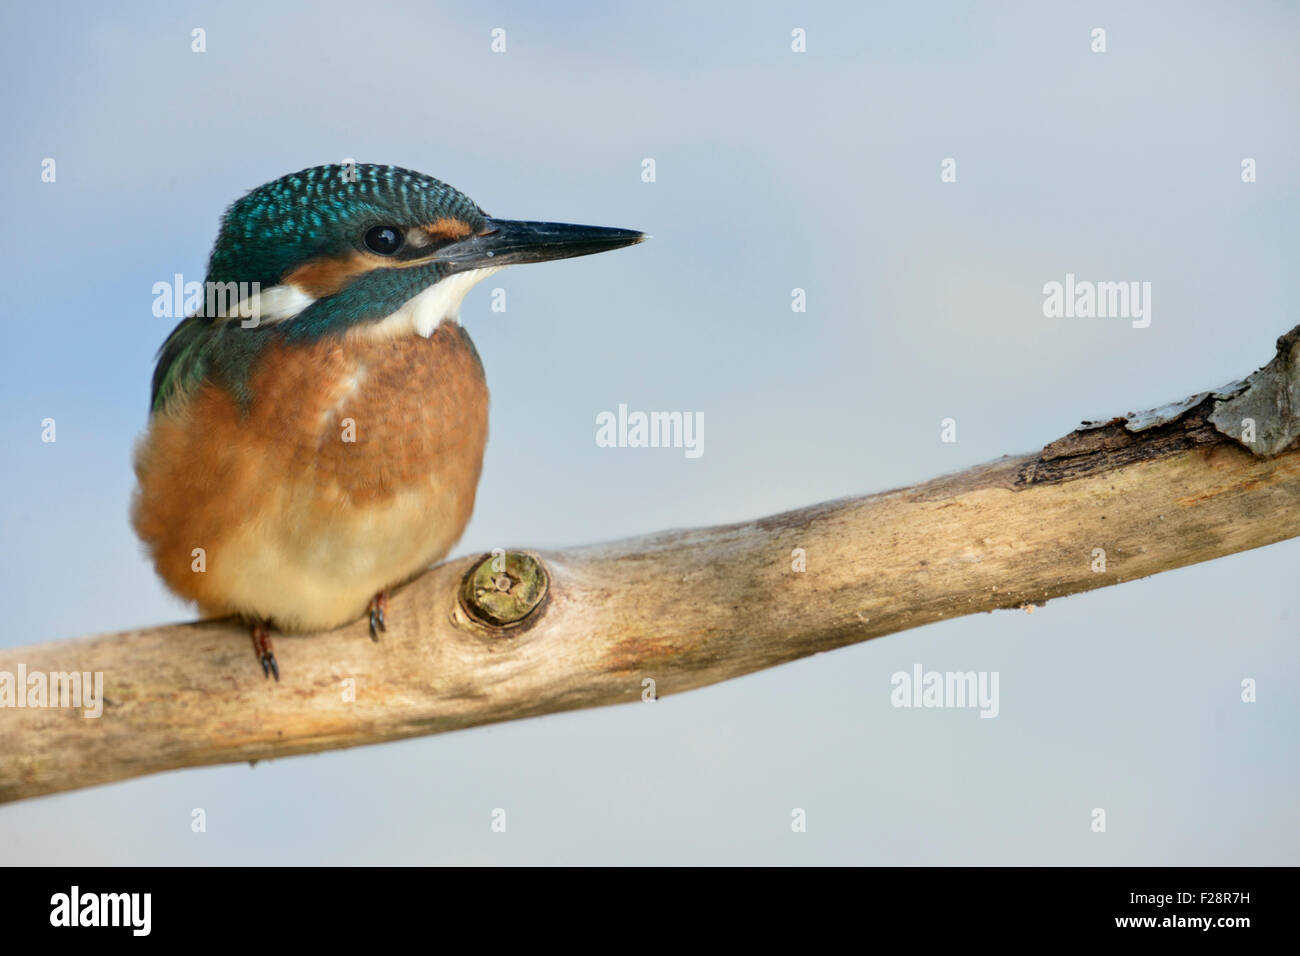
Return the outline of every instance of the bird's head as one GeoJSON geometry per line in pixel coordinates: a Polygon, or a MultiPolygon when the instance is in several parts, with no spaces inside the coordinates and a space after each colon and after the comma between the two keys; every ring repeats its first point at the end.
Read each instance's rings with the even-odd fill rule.
{"type": "Polygon", "coordinates": [[[210,374],[242,396],[249,364],[271,340],[306,341],[333,334],[430,335],[444,319],[456,317],[468,288],[504,266],[587,255],[637,243],[646,237],[636,230],[491,218],[465,195],[433,177],[394,166],[350,163],[314,167],[281,178],[255,189],[229,207],[209,261],[206,301],[222,303],[181,322],[162,346],[153,380],[151,408],[160,408],[210,374]]]}
{"type": "Polygon", "coordinates": [[[506,265],[580,256],[622,247],[643,240],[643,233],[625,229],[490,218],[467,196],[437,179],[401,167],[352,163],[316,167],[288,175],[256,189],[229,207],[209,263],[208,283],[258,283],[256,313],[259,324],[282,324],[288,338],[312,337],[385,322],[387,333],[409,330],[427,337],[444,318],[454,318],[469,287],[506,265]]]}

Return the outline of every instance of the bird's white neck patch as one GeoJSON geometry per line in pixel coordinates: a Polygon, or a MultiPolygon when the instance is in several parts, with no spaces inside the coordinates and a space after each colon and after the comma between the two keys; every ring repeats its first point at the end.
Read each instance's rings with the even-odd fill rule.
{"type": "Polygon", "coordinates": [[[474,285],[500,270],[503,266],[494,266],[454,274],[425,289],[402,305],[398,310],[379,321],[366,326],[365,335],[377,337],[392,337],[413,333],[428,338],[445,318],[459,323],[459,310],[464,297],[474,285]]]}
{"type": "Polygon", "coordinates": [[[233,321],[238,320],[246,327],[256,327],[263,324],[272,324],[289,320],[298,316],[316,301],[313,297],[292,284],[281,284],[265,289],[260,289],[250,297],[239,301],[234,310],[218,307],[216,318],[233,321]]]}

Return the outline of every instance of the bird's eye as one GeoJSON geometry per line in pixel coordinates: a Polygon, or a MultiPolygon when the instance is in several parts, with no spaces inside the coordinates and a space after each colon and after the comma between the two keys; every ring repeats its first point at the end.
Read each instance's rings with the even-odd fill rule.
{"type": "Polygon", "coordinates": [[[388,226],[374,226],[366,232],[364,238],[364,244],[370,250],[378,254],[388,256],[395,254],[403,245],[403,235],[396,227],[388,226]]]}

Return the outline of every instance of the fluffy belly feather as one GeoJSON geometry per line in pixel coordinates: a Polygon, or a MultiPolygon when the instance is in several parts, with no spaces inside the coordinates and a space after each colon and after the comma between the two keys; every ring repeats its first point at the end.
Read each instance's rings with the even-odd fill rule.
{"type": "Polygon", "coordinates": [[[235,613],[267,620],[286,630],[315,630],[338,626],[362,615],[374,593],[406,580],[446,554],[460,536],[471,513],[486,439],[487,392],[477,355],[462,328],[448,322],[431,336],[323,341],[301,346],[272,346],[250,376],[251,402],[243,409],[227,391],[208,382],[179,408],[155,415],[137,453],[138,488],[132,518],[167,586],[211,616],[235,613]]]}
{"type": "Polygon", "coordinates": [[[323,630],[358,618],[378,591],[402,582],[445,555],[460,536],[471,504],[462,492],[432,480],[423,487],[410,487],[385,502],[355,508],[337,487],[293,488],[254,520],[244,523],[222,544],[210,562],[208,587],[193,595],[207,615],[237,612],[269,619],[289,630],[323,630]]]}

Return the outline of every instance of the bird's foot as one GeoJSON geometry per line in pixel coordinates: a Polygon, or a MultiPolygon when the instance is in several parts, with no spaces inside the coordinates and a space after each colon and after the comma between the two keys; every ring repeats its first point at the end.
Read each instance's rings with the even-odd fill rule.
{"type": "Polygon", "coordinates": [[[369,604],[369,629],[372,640],[378,643],[380,631],[387,632],[385,615],[388,607],[389,596],[386,589],[376,594],[369,604]]]}
{"type": "Polygon", "coordinates": [[[268,679],[273,673],[277,683],[280,679],[277,661],[273,652],[269,630],[269,626],[265,622],[257,621],[252,623],[250,629],[255,651],[261,664],[264,674],[268,679]]]}

